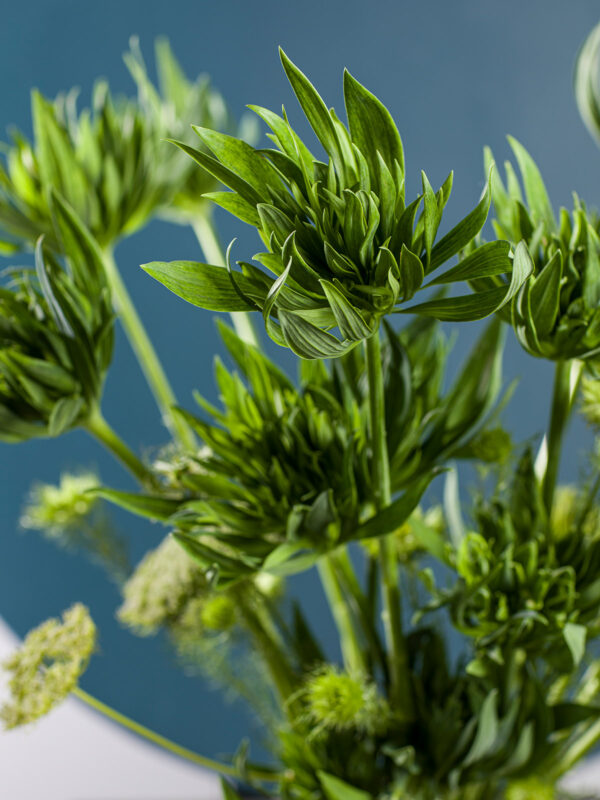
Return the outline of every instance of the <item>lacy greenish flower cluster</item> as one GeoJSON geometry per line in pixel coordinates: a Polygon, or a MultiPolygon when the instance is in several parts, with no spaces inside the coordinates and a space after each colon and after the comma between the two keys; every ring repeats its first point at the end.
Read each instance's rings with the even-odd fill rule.
{"type": "MultiPolygon", "coordinates": [[[[158,86],[151,81],[136,40],[125,57],[138,97],[114,101],[104,83],[96,87],[92,110],[77,111],[73,92],[53,103],[33,94],[34,141],[16,135],[0,179],[0,238],[5,252],[34,250],[33,265],[10,269],[0,290],[0,439],[13,443],[81,428],[109,450],[138,482],[136,492],[83,473],[34,488],[21,521],[64,545],[83,547],[112,570],[123,594],[118,620],[138,635],[164,634],[188,674],[207,677],[256,711],[272,761],[257,765],[244,743],[228,764],[199,755],[139,725],[76,686],[95,646],[95,626],[81,605],[34,630],[8,663],[13,697],[1,713],[8,728],[34,721],[72,691],[91,706],[164,748],[237,781],[223,784],[225,800],[235,800],[244,787],[285,800],[559,800],[561,779],[600,739],[600,480],[598,355],[600,351],[600,250],[598,218],[580,199],[556,218],[539,169],[522,145],[510,139],[521,175],[507,164],[505,185],[486,150],[484,194],[471,212],[451,228],[442,217],[451,195],[452,173],[436,193],[422,172],[421,190],[409,198],[402,139],[386,106],[346,71],[344,77],[345,122],[328,107],[303,72],[282,52],[283,68],[320,150],[308,147],[283,113],[251,107],[270,129],[268,148],[249,143],[246,123],[237,124],[207,80],[188,81],[165,42],[156,45],[158,86]],[[114,246],[154,217],[193,227],[205,260],[153,262],[143,268],[177,295],[204,310],[230,312],[233,327],[217,321],[225,354],[214,362],[218,401],[197,393],[194,411],[180,406],[114,259],[114,246]],[[122,323],[165,422],[164,443],[153,459],[138,456],[102,415],[102,392],[117,323],[122,323]],[[537,429],[524,443],[514,439],[505,410],[517,388],[503,383],[505,329],[513,329],[524,350],[554,370],[554,384],[547,408],[535,397],[537,429]],[[131,572],[105,508],[106,501],[165,527],[167,536],[131,572]],[[210,214],[215,203],[257,230],[261,251],[234,266],[220,245],[210,214]],[[564,440],[571,418],[579,412],[593,430],[581,480],[558,484],[564,440]],[[295,574],[314,570],[335,635],[325,642],[315,631],[314,611],[295,595],[295,574]],[[441,325],[486,319],[459,367],[441,325]],[[254,317],[272,340],[298,357],[295,377],[281,368],[256,330],[254,317]],[[483,239],[491,201],[496,209],[491,242],[483,239]],[[458,480],[478,478],[467,500],[458,480]]],[[[600,26],[579,53],[574,86],[587,127],[600,139],[600,26]]]]}
{"type": "Polygon", "coordinates": [[[62,619],[50,619],[28,634],[22,646],[3,665],[10,675],[11,700],[0,710],[0,717],[8,729],[33,722],[43,716],[63,700],[76,688],[79,678],[85,670],[96,645],[96,628],[86,608],[77,603],[64,613],[62,619]]]}

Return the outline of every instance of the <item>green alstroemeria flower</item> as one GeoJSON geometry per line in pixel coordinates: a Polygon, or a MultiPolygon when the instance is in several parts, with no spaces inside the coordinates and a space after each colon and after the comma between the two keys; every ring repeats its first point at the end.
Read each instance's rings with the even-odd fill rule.
{"type": "Polygon", "coordinates": [[[519,259],[511,262],[509,243],[496,242],[478,247],[456,266],[433,278],[432,273],[467,246],[479,232],[487,217],[491,195],[489,183],[475,209],[437,243],[436,236],[452,186],[452,173],[436,193],[422,172],[422,192],[414,201],[406,203],[404,154],[401,138],[387,108],[347,72],[343,79],[348,128],[327,106],[303,73],[282,53],[283,66],[296,96],[327,157],[325,162],[314,156],[291,127],[284,111],[282,118],[265,108],[251,107],[271,127],[274,149],[257,149],[236,138],[203,127],[194,129],[213,156],[179,141],[178,145],[232,192],[210,192],[209,198],[258,230],[267,250],[255,257],[265,270],[241,261],[241,273],[205,264],[182,262],[147,264],[145,269],[175,293],[203,308],[228,311],[261,310],[270,337],[305,358],[337,357],[375,332],[383,316],[401,308],[425,285],[452,283],[485,275],[513,274],[510,284],[472,295],[431,300],[410,309],[445,320],[480,320],[509,301],[526,278],[528,265],[519,259]]]}
{"type": "Polygon", "coordinates": [[[10,282],[0,289],[0,440],[19,441],[36,436],[55,436],[87,420],[97,407],[112,354],[114,318],[98,246],[69,207],[56,196],[50,196],[50,209],[55,222],[54,235],[69,256],[64,265],[49,251],[45,250],[41,236],[36,247],[36,271],[17,269],[8,271],[10,282]]]}

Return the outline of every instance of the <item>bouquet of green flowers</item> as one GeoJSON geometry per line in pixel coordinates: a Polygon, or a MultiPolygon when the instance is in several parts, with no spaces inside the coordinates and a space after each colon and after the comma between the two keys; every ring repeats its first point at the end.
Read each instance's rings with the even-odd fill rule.
{"type": "MultiPolygon", "coordinates": [[[[249,106],[269,129],[270,147],[257,147],[256,125],[235,121],[208,80],[188,81],[164,40],[157,44],[158,86],[150,80],[136,40],[124,59],[139,90],[135,99],[113,98],[104,82],[96,86],[91,109],[77,110],[73,91],[52,100],[33,94],[33,140],[15,132],[0,173],[0,228],[3,253],[32,251],[34,266],[8,269],[0,289],[0,439],[14,443],[83,427],[123,463],[140,485],[137,494],[106,485],[94,474],[63,475],[58,486],[35,485],[22,520],[66,546],[85,547],[123,588],[119,620],[140,636],[166,630],[178,657],[245,699],[261,719],[273,761],[257,765],[245,745],[225,764],[185,749],[119,714],[77,686],[97,643],[97,630],[86,608],[78,604],[31,632],[7,664],[13,696],[0,713],[7,728],[32,723],[71,693],[162,747],[221,773],[226,800],[249,788],[285,800],[525,800],[563,797],[559,781],[600,739],[600,499],[600,450],[593,448],[580,484],[558,485],[563,437],[574,411],[600,429],[600,219],[578,197],[556,217],[536,163],[520,143],[511,139],[517,171],[507,162],[504,181],[490,151],[485,152],[485,191],[470,213],[438,234],[451,195],[453,173],[436,192],[423,171],[417,197],[405,196],[406,165],[401,137],[386,107],[348,72],[344,74],[345,123],[329,108],[306,76],[282,51],[281,64],[315,138],[316,156],[282,114],[249,106]],[[230,362],[215,361],[219,407],[197,395],[197,409],[180,408],[114,260],[115,244],[157,216],[194,227],[206,261],[151,262],[142,268],[176,295],[200,308],[232,315],[216,323],[230,362]],[[138,457],[102,415],[102,392],[117,322],[124,326],[171,436],[154,461],[138,457]],[[516,443],[503,425],[502,411],[511,398],[502,376],[503,345],[512,330],[527,354],[553,363],[555,377],[547,431],[541,442],[516,443]],[[339,663],[328,660],[301,604],[285,598],[287,576],[316,568],[339,636],[339,663]],[[122,540],[112,529],[107,503],[165,525],[166,538],[131,571],[122,540]],[[215,203],[258,231],[262,251],[236,263],[220,246],[210,211],[215,203]],[[487,320],[458,374],[444,378],[450,343],[440,324],[487,320]],[[287,375],[265,352],[264,335],[297,356],[297,376],[287,375]],[[460,500],[458,473],[478,474],[469,503],[460,500]],[[493,238],[481,234],[493,206],[493,238]]],[[[581,115],[600,140],[600,25],[587,39],[577,61],[575,88],[581,115]]]]}

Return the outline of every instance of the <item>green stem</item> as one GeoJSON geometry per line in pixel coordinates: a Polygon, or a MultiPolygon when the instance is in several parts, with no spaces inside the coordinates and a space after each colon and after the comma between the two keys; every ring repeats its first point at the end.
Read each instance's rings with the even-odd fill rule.
{"type": "Polygon", "coordinates": [[[143,486],[151,486],[155,484],[155,479],[153,474],[133,452],[114,430],[104,418],[100,409],[96,407],[88,417],[85,428],[113,454],[132,474],[143,486]]]}
{"type": "Polygon", "coordinates": [[[284,707],[296,689],[293,673],[286,659],[282,645],[268,615],[268,611],[260,603],[252,608],[244,591],[238,591],[236,595],[240,612],[246,627],[253,639],[267,666],[284,707]]]}
{"type": "MultiPolygon", "coordinates": [[[[235,767],[220,762],[200,755],[175,743],[159,734],[127,717],[81,689],[76,687],[72,693],[78,698],[92,708],[131,731],[139,735],[158,746],[172,753],[198,765],[217,772],[221,774],[238,778],[243,778],[235,767]]],[[[257,780],[272,781],[277,780],[277,774],[267,769],[255,767],[247,770],[247,777],[257,780]]]]}
{"type": "MultiPolygon", "coordinates": [[[[387,645],[390,686],[390,698],[395,707],[402,711],[407,720],[414,714],[406,645],[402,629],[401,602],[398,581],[397,548],[392,534],[379,538],[379,554],[381,570],[383,595],[383,619],[387,645]]],[[[375,333],[365,341],[365,349],[369,394],[370,433],[373,464],[374,499],[378,511],[391,504],[391,484],[385,420],[384,388],[379,334],[375,333]]]]}
{"type": "Polygon", "coordinates": [[[337,576],[333,554],[328,554],[320,558],[317,565],[321,582],[331,610],[340,638],[340,642],[345,668],[350,672],[355,673],[366,674],[367,671],[359,636],[354,623],[353,615],[345,597],[344,593],[337,576]]]}
{"type": "Polygon", "coordinates": [[[543,481],[543,493],[544,505],[549,516],[551,512],[560,464],[563,437],[573,407],[573,403],[582,369],[582,363],[572,360],[556,362],[550,420],[547,438],[547,463],[543,481]]]}
{"type": "MultiPolygon", "coordinates": [[[[192,223],[192,227],[207,262],[219,266],[226,266],[226,259],[211,218],[207,213],[196,217],[192,223]]],[[[230,315],[237,335],[249,344],[259,348],[259,343],[251,320],[247,312],[231,312],[230,315]]]]}
{"type": "Polygon", "coordinates": [[[173,413],[173,408],[176,404],[176,398],[152,344],[135,307],[118,269],[111,250],[107,248],[103,252],[103,261],[106,274],[113,294],[115,305],[129,340],[167,426],[185,449],[192,450],[196,447],[195,437],[183,419],[173,413]]]}

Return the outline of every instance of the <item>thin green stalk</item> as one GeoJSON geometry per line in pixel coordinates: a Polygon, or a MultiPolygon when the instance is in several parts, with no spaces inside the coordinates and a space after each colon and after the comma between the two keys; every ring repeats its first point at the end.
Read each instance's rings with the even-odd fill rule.
{"type": "Polygon", "coordinates": [[[355,626],[352,612],[349,606],[337,576],[333,554],[328,554],[319,559],[317,566],[322,585],[339,634],[342,653],[345,667],[349,672],[366,674],[367,670],[358,632],[355,626]]]}
{"type": "MultiPolygon", "coordinates": [[[[226,259],[211,218],[207,213],[196,217],[192,223],[192,227],[207,262],[219,266],[226,266],[226,259]]],[[[249,344],[259,348],[259,343],[251,320],[247,312],[231,312],[230,315],[237,335],[249,344]]]]}
{"type": "Polygon", "coordinates": [[[155,479],[153,474],[135,454],[114,430],[104,418],[100,409],[96,407],[89,416],[84,427],[119,460],[143,486],[154,485],[155,479]]]}
{"type": "Polygon", "coordinates": [[[278,636],[269,618],[267,609],[261,605],[254,607],[248,602],[247,594],[240,590],[237,594],[238,608],[247,629],[254,641],[257,649],[264,659],[281,700],[284,708],[296,689],[293,672],[286,658],[283,645],[278,636]]]}
{"type": "MultiPolygon", "coordinates": [[[[175,743],[161,735],[127,717],[81,689],[76,687],[72,694],[92,708],[131,731],[141,736],[159,747],[198,765],[225,775],[238,778],[243,778],[235,767],[200,755],[175,743]]],[[[247,777],[254,780],[267,781],[277,781],[277,774],[267,769],[259,767],[249,767],[247,771],[247,777]]]]}
{"type": "Polygon", "coordinates": [[[103,252],[104,267],[123,326],[159,408],[163,416],[164,422],[185,449],[192,450],[196,448],[196,441],[192,431],[181,417],[173,414],[173,408],[176,404],[176,398],[156,353],[118,269],[111,250],[107,248],[103,252]]]}
{"type": "Polygon", "coordinates": [[[573,407],[573,403],[582,368],[581,362],[563,361],[556,362],[550,420],[547,438],[547,463],[543,481],[543,497],[546,510],[550,515],[552,507],[560,463],[563,437],[573,407]]]}
{"type": "MultiPolygon", "coordinates": [[[[395,707],[402,710],[406,718],[410,719],[414,713],[408,665],[408,657],[402,627],[401,601],[398,582],[398,568],[395,542],[392,534],[379,538],[379,549],[383,595],[383,619],[387,645],[390,683],[390,697],[395,707]]],[[[365,341],[365,349],[369,394],[370,431],[373,465],[374,499],[378,511],[391,503],[391,485],[385,422],[384,388],[379,334],[375,333],[365,341]]]]}

